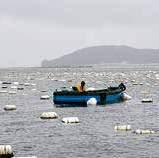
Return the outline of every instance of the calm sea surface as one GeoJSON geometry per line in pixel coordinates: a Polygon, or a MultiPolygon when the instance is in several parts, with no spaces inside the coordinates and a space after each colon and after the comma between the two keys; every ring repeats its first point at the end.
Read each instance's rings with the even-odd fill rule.
{"type": "Polygon", "coordinates": [[[158,132],[159,128],[159,66],[142,66],[138,65],[134,66],[115,66],[98,66],[82,68],[26,68],[0,69],[0,81],[13,82],[5,88],[2,88],[2,82],[0,85],[0,144],[10,144],[14,150],[15,156],[28,156],[33,155],[39,158],[103,158],[159,158],[159,133],[143,135],[137,135],[132,132],[133,130],[140,129],[152,129],[158,132]],[[126,102],[103,106],[94,106],[70,108],[55,108],[52,100],[40,100],[40,96],[44,95],[48,95],[52,97],[52,92],[56,89],[62,87],[69,87],[82,80],[85,80],[87,87],[104,88],[108,86],[117,86],[120,82],[124,82],[127,88],[126,93],[132,97],[132,100],[126,102]],[[54,120],[41,120],[39,117],[42,112],[48,112],[53,111],[59,115],[59,118],[54,120]],[[61,120],[64,117],[78,117],[80,121],[80,124],[67,125],[62,123],[61,120]],[[129,124],[132,126],[132,131],[119,131],[114,131],[114,126],[118,124],[129,124]],[[13,111],[4,111],[3,109],[6,104],[13,104],[17,106],[17,110],[13,111]],[[146,97],[153,98],[153,103],[142,103],[141,100],[146,97]],[[24,90],[13,89],[13,86],[24,87],[24,90]],[[12,94],[4,93],[4,91],[16,91],[16,94],[12,94]],[[21,84],[17,86],[14,82],[18,82],[21,84]],[[30,84],[28,86],[22,85],[28,83],[30,84]]]}

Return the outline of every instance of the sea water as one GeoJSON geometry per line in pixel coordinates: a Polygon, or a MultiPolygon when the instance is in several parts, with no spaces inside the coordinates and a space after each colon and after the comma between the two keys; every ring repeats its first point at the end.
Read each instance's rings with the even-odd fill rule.
{"type": "Polygon", "coordinates": [[[99,157],[108,158],[146,158],[144,157],[159,158],[159,133],[144,135],[137,135],[130,131],[115,131],[113,126],[117,125],[130,124],[132,129],[149,129],[158,131],[159,127],[159,65],[125,65],[121,66],[117,65],[102,65],[100,66],[58,68],[19,68],[1,69],[0,72],[0,90],[5,92],[5,93],[0,93],[0,144],[8,144],[12,146],[16,157],[25,156],[36,156],[39,158],[89,158],[87,157],[95,158],[99,157]],[[132,97],[130,101],[102,106],[94,106],[70,108],[56,108],[52,101],[52,92],[61,87],[70,89],[68,88],[83,80],[86,82],[86,86],[98,89],[105,88],[111,86],[117,86],[122,82],[127,86],[126,93],[132,97]],[[60,120],[65,117],[78,117],[81,122],[77,124],[65,124],[60,120]],[[44,112],[52,112],[52,111],[58,114],[58,119],[40,119],[40,115],[44,112]],[[11,86],[15,86],[15,82],[17,87],[23,87],[24,89],[18,90],[14,89],[17,93],[13,94],[9,94],[5,91],[11,91],[11,86]],[[16,105],[16,110],[12,111],[6,111],[3,109],[5,105],[16,105]],[[142,103],[141,100],[146,97],[153,98],[153,103],[142,103]],[[42,95],[49,95],[51,98],[47,100],[39,100],[42,95]],[[1,83],[4,81],[11,82],[12,84],[8,84],[6,89],[2,88],[3,84],[1,83]]]}

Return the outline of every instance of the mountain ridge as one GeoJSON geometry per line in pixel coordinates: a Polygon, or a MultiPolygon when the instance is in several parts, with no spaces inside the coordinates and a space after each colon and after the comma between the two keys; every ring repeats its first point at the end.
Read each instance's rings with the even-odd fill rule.
{"type": "Polygon", "coordinates": [[[95,46],[83,48],[77,50],[69,54],[64,55],[61,57],[51,60],[43,60],[41,65],[44,67],[64,66],[69,66],[73,65],[74,66],[87,65],[100,64],[119,63],[138,64],[147,64],[158,63],[159,59],[159,49],[139,49],[123,45],[117,46],[110,45],[108,46],[103,45],[99,46],[95,46]]]}

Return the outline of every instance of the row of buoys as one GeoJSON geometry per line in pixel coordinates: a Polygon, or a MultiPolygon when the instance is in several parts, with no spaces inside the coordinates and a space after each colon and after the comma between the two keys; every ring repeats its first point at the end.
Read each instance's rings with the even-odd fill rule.
{"type": "MultiPolygon", "coordinates": [[[[0,83],[3,85],[3,86],[11,84],[18,85],[31,86],[35,86],[37,84],[33,83],[29,83],[27,82],[25,83],[13,82],[4,81],[0,83]]],[[[12,86],[11,85],[11,87],[12,87],[12,86]]]]}
{"type": "MultiPolygon", "coordinates": [[[[128,131],[132,130],[131,125],[116,125],[114,128],[114,130],[119,131],[128,131]]],[[[134,130],[133,133],[138,134],[153,134],[156,132],[154,130],[144,129],[136,129],[138,130],[134,130]]]]}
{"type": "MultiPolygon", "coordinates": [[[[41,119],[55,119],[59,117],[57,114],[58,113],[52,112],[43,112],[40,116],[41,119]]],[[[65,123],[79,123],[80,122],[78,118],[79,117],[64,117],[66,118],[62,118],[62,122],[65,123]]]]}
{"type": "Polygon", "coordinates": [[[37,156],[28,156],[26,157],[12,157],[15,158],[37,158],[37,156]]]}
{"type": "Polygon", "coordinates": [[[142,130],[140,129],[136,129],[138,130],[133,131],[133,133],[138,134],[154,134],[155,132],[155,131],[147,129],[142,130]]]}

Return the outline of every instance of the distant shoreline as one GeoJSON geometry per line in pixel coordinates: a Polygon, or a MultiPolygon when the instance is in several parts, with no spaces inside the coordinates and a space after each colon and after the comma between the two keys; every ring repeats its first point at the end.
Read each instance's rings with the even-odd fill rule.
{"type": "Polygon", "coordinates": [[[129,67],[127,68],[131,67],[129,68],[136,67],[153,67],[157,66],[158,68],[159,64],[159,63],[143,64],[127,64],[123,63],[125,64],[117,63],[108,63],[104,64],[100,64],[84,65],[62,65],[64,66],[58,65],[60,66],[45,67],[40,66],[38,67],[4,67],[0,68],[0,70],[11,69],[44,69],[59,68],[89,68],[93,67],[91,68],[96,67],[107,67],[111,68],[112,66],[112,68],[117,67],[126,67],[124,68],[129,67]]]}

